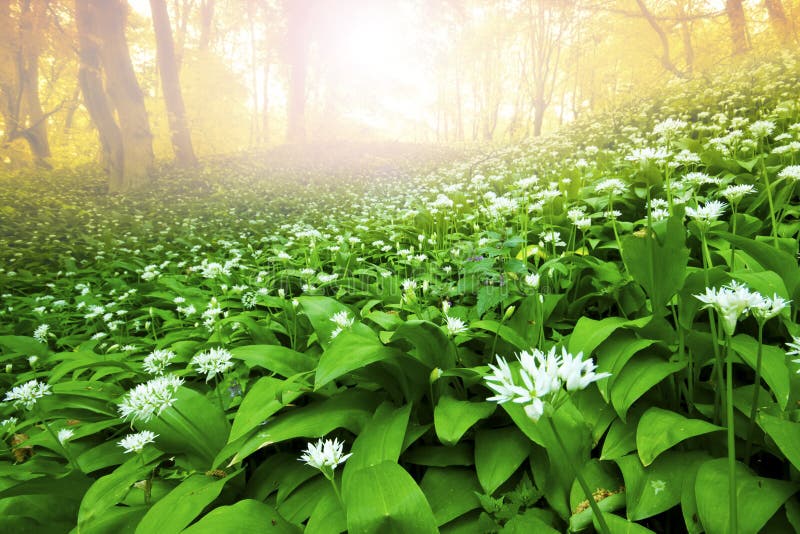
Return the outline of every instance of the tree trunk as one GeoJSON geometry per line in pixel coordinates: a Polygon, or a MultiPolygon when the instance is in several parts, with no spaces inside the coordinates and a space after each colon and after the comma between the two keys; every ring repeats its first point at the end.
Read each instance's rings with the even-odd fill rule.
{"type": "Polygon", "coordinates": [[[209,49],[211,41],[212,26],[215,8],[215,0],[203,0],[200,10],[201,20],[201,33],[198,47],[201,52],[205,52],[209,49]]]}
{"type": "Polygon", "coordinates": [[[151,9],[157,45],[157,56],[162,88],[168,116],[172,144],[176,159],[179,165],[192,166],[198,164],[193,148],[180,86],[171,27],[165,1],[161,0],[150,0],[151,9]]]}
{"type": "Polygon", "coordinates": [[[288,143],[302,143],[306,142],[305,119],[306,85],[309,39],[310,0],[291,0],[287,5],[288,11],[288,49],[290,69],[290,83],[288,99],[287,138],[288,143]]]}
{"type": "Polygon", "coordinates": [[[109,177],[110,191],[121,191],[123,184],[123,165],[124,157],[121,133],[115,121],[113,110],[105,92],[103,84],[99,48],[100,44],[96,36],[98,21],[95,13],[90,7],[89,0],[77,0],[76,5],[76,23],[78,30],[79,52],[80,65],[78,76],[84,103],[95,126],[97,128],[102,150],[102,163],[109,177]]]}
{"type": "Polygon", "coordinates": [[[726,12],[730,25],[732,44],[732,51],[734,55],[738,55],[744,53],[748,48],[747,30],[744,10],[742,0],[726,0],[726,12]]]}
{"type": "Polygon", "coordinates": [[[111,177],[110,192],[121,192],[145,186],[152,180],[150,174],[154,161],[151,133],[143,95],[134,72],[127,43],[125,39],[126,5],[123,0],[76,0],[76,17],[85,19],[78,23],[82,49],[87,50],[82,56],[82,86],[87,107],[94,107],[96,113],[92,117],[99,130],[104,130],[109,147],[111,177]],[[121,143],[121,156],[115,144],[116,140],[110,124],[114,124],[121,143]],[[102,67],[108,99],[102,89],[98,66],[102,67]],[[118,127],[114,121],[109,101],[115,110],[119,122],[118,127]]]}
{"type": "Polygon", "coordinates": [[[765,4],[773,30],[774,30],[778,39],[782,45],[786,45],[792,43],[792,32],[785,13],[781,0],[764,0],[765,4]]]}
{"type": "Polygon", "coordinates": [[[270,141],[270,134],[269,99],[270,93],[269,89],[270,75],[270,68],[271,64],[268,52],[264,66],[263,89],[262,116],[262,133],[263,137],[262,141],[264,145],[268,145],[270,141]]]}

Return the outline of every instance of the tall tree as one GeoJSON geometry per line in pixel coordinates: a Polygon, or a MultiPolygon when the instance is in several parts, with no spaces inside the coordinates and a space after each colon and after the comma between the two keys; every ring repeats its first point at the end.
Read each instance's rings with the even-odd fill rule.
{"type": "Polygon", "coordinates": [[[82,92],[91,117],[99,132],[110,180],[108,189],[112,192],[120,192],[142,187],[150,182],[154,158],[152,146],[152,136],[144,103],[144,98],[134,72],[125,35],[127,6],[123,0],[76,0],[76,20],[79,35],[80,79],[82,92]]]}
{"type": "Polygon", "coordinates": [[[764,0],[765,6],[767,10],[771,25],[779,41],[784,45],[791,43],[793,39],[792,34],[792,30],[789,23],[781,0],[764,0]]]}
{"type": "Polygon", "coordinates": [[[165,0],[150,0],[150,3],[157,48],[157,59],[167,112],[172,144],[177,162],[182,165],[192,166],[196,164],[197,160],[194,152],[187,120],[184,102],[181,91],[171,26],[165,0]]]}
{"type": "Polygon", "coordinates": [[[287,134],[287,142],[292,143],[304,143],[306,139],[305,120],[306,92],[306,83],[308,64],[308,57],[310,34],[310,8],[311,0],[288,0],[286,4],[288,24],[287,35],[287,50],[290,73],[288,101],[287,134]]]}
{"type": "Polygon", "coordinates": [[[10,143],[21,138],[27,142],[37,166],[50,168],[49,160],[51,153],[47,130],[47,119],[54,111],[45,114],[42,108],[39,92],[39,66],[40,42],[43,37],[43,28],[47,19],[46,15],[47,1],[22,0],[19,4],[18,20],[16,30],[12,20],[9,0],[0,0],[0,75],[0,94],[2,98],[0,109],[5,123],[4,144],[10,143]]]}
{"type": "Polygon", "coordinates": [[[545,113],[551,102],[558,74],[561,53],[570,18],[570,2],[563,0],[528,0],[527,6],[530,29],[530,45],[532,61],[531,67],[533,79],[534,129],[533,136],[541,136],[544,118],[545,113]]]}
{"type": "Polygon", "coordinates": [[[202,0],[200,11],[201,25],[201,30],[199,42],[199,49],[202,53],[208,51],[211,43],[212,35],[212,30],[215,8],[215,0],[202,0]]]}
{"type": "Polygon", "coordinates": [[[747,51],[748,47],[748,43],[747,28],[744,9],[742,0],[726,0],[725,9],[730,27],[730,32],[732,43],[732,51],[734,55],[738,55],[747,51]]]}

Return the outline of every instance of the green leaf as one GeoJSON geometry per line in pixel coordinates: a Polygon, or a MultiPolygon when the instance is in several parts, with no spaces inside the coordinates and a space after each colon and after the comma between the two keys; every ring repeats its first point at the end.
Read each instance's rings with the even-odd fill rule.
{"type": "Polygon", "coordinates": [[[663,452],[686,439],[711,432],[724,429],[702,420],[694,419],[689,419],[677,413],[656,407],[650,407],[643,415],[637,427],[636,434],[636,441],[639,457],[644,466],[648,466],[663,452]]]}
{"type": "Polygon", "coordinates": [[[485,493],[490,495],[511,476],[528,456],[531,449],[531,443],[527,436],[514,427],[509,427],[498,429],[485,429],[477,431],[475,439],[475,463],[478,479],[485,493]]]}
{"type": "Polygon", "coordinates": [[[218,497],[224,485],[240,473],[238,471],[221,479],[199,474],[192,475],[152,506],[137,527],[136,533],[158,532],[166,534],[179,533],[193,521],[203,510],[207,506],[218,497]]]}
{"type": "Polygon", "coordinates": [[[230,506],[222,506],[214,509],[197,522],[182,532],[186,534],[218,534],[226,532],[268,532],[276,534],[293,534],[303,532],[300,528],[289,523],[278,514],[276,510],[265,503],[249,499],[244,499],[230,506]]]}
{"type": "Polygon", "coordinates": [[[348,307],[334,299],[322,296],[302,296],[297,299],[300,303],[305,314],[308,318],[317,336],[317,340],[325,350],[331,342],[332,338],[332,333],[338,326],[330,320],[338,312],[346,311],[351,318],[354,315],[348,307]]]}
{"type": "Polygon", "coordinates": [[[0,337],[0,347],[4,347],[12,352],[27,356],[34,355],[41,357],[45,357],[49,352],[47,344],[42,343],[31,337],[25,336],[5,335],[0,337]]]}
{"type": "Polygon", "coordinates": [[[417,534],[434,533],[438,532],[436,520],[423,492],[408,473],[395,462],[386,461],[376,465],[360,469],[353,473],[351,482],[343,491],[343,498],[346,506],[347,530],[351,533],[413,533],[417,534]]]}
{"type": "Polygon", "coordinates": [[[105,513],[110,508],[114,506],[124,498],[133,484],[147,475],[152,469],[162,453],[151,447],[145,447],[141,453],[132,457],[109,474],[97,479],[84,495],[80,505],[77,522],[79,529],[87,529],[105,513]]]}
{"type": "Polygon", "coordinates": [[[608,372],[612,375],[605,380],[598,382],[598,388],[604,399],[609,401],[611,388],[627,363],[635,354],[653,345],[655,341],[647,339],[639,339],[634,333],[627,331],[621,331],[613,334],[596,349],[597,359],[597,372],[608,372]]]}
{"type": "Polygon", "coordinates": [[[617,418],[611,425],[604,441],[601,456],[601,460],[614,460],[623,456],[636,449],[636,429],[638,425],[638,421],[630,419],[627,422],[617,418]]]}
{"type": "MultiPolygon", "coordinates": [[[[788,403],[790,390],[789,370],[786,364],[785,352],[777,347],[765,344],[762,348],[762,377],[769,387],[781,408],[785,409],[788,403]]],[[[738,334],[731,341],[731,347],[751,368],[755,369],[757,362],[758,341],[753,337],[743,334],[738,334]]]]}
{"type": "Polygon", "coordinates": [[[225,446],[230,430],[230,426],[221,408],[203,395],[186,387],[180,387],[177,392],[175,402],[158,416],[147,422],[134,421],[134,426],[140,430],[150,430],[159,435],[157,446],[165,452],[184,454],[189,462],[195,469],[204,471],[212,467],[213,460],[218,452],[225,446]]]}
{"type": "MultiPolygon", "coordinates": [[[[737,510],[738,527],[740,534],[758,533],[767,522],[790,496],[796,492],[798,488],[796,484],[784,481],[758,477],[743,465],[737,462],[735,476],[738,509],[737,510]]],[[[723,532],[730,532],[730,521],[728,497],[729,480],[727,458],[720,458],[708,461],[700,466],[695,483],[695,490],[699,517],[705,530],[710,533],[723,532]]]]}
{"type": "Polygon", "coordinates": [[[497,321],[485,320],[481,320],[470,323],[470,328],[486,330],[493,333],[496,333],[500,338],[521,350],[527,350],[531,348],[531,344],[525,339],[509,327],[504,325],[497,321]]]}
{"type": "MultiPolygon", "coordinates": [[[[278,416],[263,430],[232,451],[235,455],[229,465],[232,465],[256,451],[268,445],[299,437],[311,437],[316,438],[324,436],[336,428],[343,427],[355,433],[360,432],[367,420],[371,417],[378,402],[376,394],[355,390],[349,390],[327,400],[311,403],[301,408],[294,409],[278,416]]],[[[216,459],[217,464],[229,456],[227,448],[216,459]]]]}
{"type": "Polygon", "coordinates": [[[581,351],[585,357],[589,357],[597,347],[607,339],[615,331],[620,328],[631,326],[636,327],[641,327],[647,324],[652,318],[646,317],[635,320],[629,320],[619,317],[608,317],[598,321],[587,317],[581,317],[577,322],[569,338],[568,351],[574,355],[581,351]]]}
{"type": "Polygon", "coordinates": [[[495,410],[498,404],[487,402],[473,402],[457,400],[444,394],[439,400],[434,410],[434,423],[437,436],[442,443],[448,445],[455,445],[461,438],[467,430],[480,420],[489,417],[495,410]]]}
{"type": "Polygon", "coordinates": [[[307,534],[328,534],[345,532],[347,527],[346,522],[345,512],[339,499],[333,491],[331,487],[327,487],[323,494],[321,495],[308,520],[304,533],[307,534]]]}
{"type": "Polygon", "coordinates": [[[773,271],[778,274],[783,281],[792,299],[800,298],[800,271],[797,267],[796,259],[790,254],[776,248],[774,246],[747,238],[724,232],[712,232],[713,235],[720,237],[734,245],[739,249],[744,251],[760,264],[764,269],[773,271]]]}
{"type": "Polygon", "coordinates": [[[318,361],[313,357],[279,345],[247,345],[233,348],[230,352],[234,358],[242,360],[250,367],[260,367],[287,378],[302,373],[313,371],[318,361]]]}
{"type": "Polygon", "coordinates": [[[522,514],[518,514],[513,517],[506,523],[501,531],[501,534],[527,534],[531,533],[544,534],[558,534],[559,530],[555,529],[552,525],[545,522],[542,518],[539,509],[535,508],[531,508],[522,514]]]}
{"type": "Polygon", "coordinates": [[[249,389],[237,411],[228,440],[228,444],[243,436],[262,423],[269,417],[300,396],[302,392],[289,389],[295,387],[291,382],[269,377],[262,377],[249,389]]]}
{"type": "Polygon", "coordinates": [[[685,362],[668,362],[656,356],[647,354],[629,361],[614,383],[610,393],[611,402],[620,417],[625,421],[627,411],[636,400],[665,378],[685,367],[685,362]]]}
{"type": "Polygon", "coordinates": [[[775,443],[786,458],[795,468],[800,469],[800,440],[800,423],[799,423],[773,416],[763,412],[759,412],[758,418],[758,422],[761,427],[766,433],[775,443]]]}
{"type": "Polygon", "coordinates": [[[337,336],[321,356],[315,375],[315,391],[332,381],[347,373],[364,367],[375,362],[402,358],[403,354],[395,348],[384,346],[377,337],[370,330],[367,336],[351,331],[344,331],[337,336]]]}
{"type": "Polygon", "coordinates": [[[677,505],[681,499],[683,481],[687,473],[692,473],[697,469],[699,464],[707,459],[707,455],[699,452],[691,452],[687,453],[670,451],[662,455],[649,466],[644,468],[637,455],[632,454],[615,460],[623,475],[627,497],[627,516],[629,520],[636,521],[651,517],[667,510],[677,505]]]}
{"type": "Polygon", "coordinates": [[[689,251],[685,244],[686,233],[684,229],[683,217],[673,216],[667,221],[665,233],[659,236],[651,235],[646,237],[628,236],[622,241],[622,258],[629,273],[644,289],[651,300],[654,316],[661,317],[666,313],[666,305],[670,300],[682,287],[689,258],[689,251]]]}
{"type": "Polygon", "coordinates": [[[350,472],[386,461],[397,462],[401,454],[408,426],[411,409],[410,404],[395,409],[390,403],[384,402],[375,411],[374,415],[356,439],[351,450],[353,455],[348,461],[347,467],[350,472]]]}
{"type": "Polygon", "coordinates": [[[414,348],[408,353],[431,370],[437,368],[445,370],[455,367],[456,363],[456,357],[455,348],[449,339],[438,326],[428,321],[411,320],[402,324],[391,336],[391,342],[405,340],[412,344],[414,348]]]}
{"type": "Polygon", "coordinates": [[[431,468],[426,471],[420,486],[428,501],[432,510],[438,527],[443,525],[471,511],[480,507],[480,502],[476,495],[481,489],[475,476],[474,471],[465,469],[453,469],[431,468]]]}

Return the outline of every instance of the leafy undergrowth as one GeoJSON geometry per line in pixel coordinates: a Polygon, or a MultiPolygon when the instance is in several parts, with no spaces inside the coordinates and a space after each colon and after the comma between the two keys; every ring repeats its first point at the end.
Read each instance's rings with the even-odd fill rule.
{"type": "Polygon", "coordinates": [[[792,356],[800,354],[798,239],[800,224],[800,109],[795,93],[800,72],[796,57],[784,56],[737,73],[669,89],[669,96],[627,112],[579,124],[538,142],[469,158],[416,146],[331,146],[209,161],[199,170],[165,171],[153,191],[122,197],[106,196],[99,175],[86,171],[3,180],[0,192],[0,344],[2,369],[0,531],[103,532],[534,532],[598,530],[634,532],[782,532],[800,528],[797,498],[800,382],[792,356]]]}

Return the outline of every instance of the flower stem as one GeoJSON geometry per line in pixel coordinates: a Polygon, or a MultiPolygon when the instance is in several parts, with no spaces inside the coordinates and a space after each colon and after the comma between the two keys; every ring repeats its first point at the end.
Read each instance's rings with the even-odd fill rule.
{"type": "MultiPolygon", "coordinates": [[[[610,534],[609,528],[605,521],[602,511],[600,509],[599,504],[595,501],[594,496],[587,483],[576,466],[574,470],[577,480],[582,488],[592,510],[594,516],[599,524],[600,530],[603,534],[610,534]]],[[[545,417],[549,424],[557,441],[565,456],[568,456],[568,451],[551,417],[545,417]]]]}
{"type": "Polygon", "coordinates": [[[734,534],[738,534],[737,515],[737,498],[735,476],[736,463],[735,444],[734,421],[733,388],[731,342],[731,336],[726,334],[726,416],[727,438],[729,497],[730,533],[734,534]]]}
{"type": "Polygon", "coordinates": [[[744,457],[745,464],[749,464],[751,455],[753,435],[755,430],[755,421],[759,400],[761,376],[761,372],[763,349],[763,335],[764,321],[759,321],[758,326],[758,344],[753,394],[747,436],[744,457]]]}

